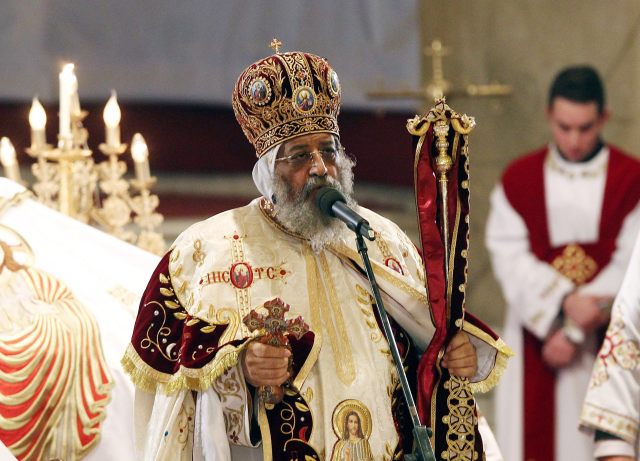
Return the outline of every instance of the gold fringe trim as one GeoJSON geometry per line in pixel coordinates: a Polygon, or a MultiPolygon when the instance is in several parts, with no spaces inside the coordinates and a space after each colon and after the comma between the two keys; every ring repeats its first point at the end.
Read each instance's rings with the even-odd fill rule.
{"type": "Polygon", "coordinates": [[[515,354],[502,339],[494,340],[491,337],[492,341],[491,345],[494,346],[497,350],[494,367],[489,374],[484,380],[477,382],[470,382],[470,388],[473,393],[486,393],[495,387],[500,380],[503,373],[506,368],[509,358],[515,354]]]}
{"type": "Polygon", "coordinates": [[[484,393],[488,392],[496,386],[500,380],[503,373],[506,368],[509,359],[513,354],[503,341],[503,343],[509,353],[505,353],[499,350],[496,356],[496,361],[492,370],[488,376],[484,380],[477,382],[470,382],[470,388],[473,393],[484,393]]]}
{"type": "Polygon", "coordinates": [[[181,390],[188,390],[203,391],[210,387],[214,381],[230,368],[237,365],[240,355],[248,343],[248,340],[239,347],[228,345],[221,348],[212,362],[199,369],[193,369],[181,366],[175,374],[162,373],[152,368],[142,360],[130,343],[121,361],[124,370],[130,377],[135,386],[149,393],[160,391],[168,395],[181,390]]]}
{"type": "Polygon", "coordinates": [[[463,322],[463,330],[493,347],[497,350],[494,367],[489,374],[484,380],[477,382],[471,382],[470,386],[472,393],[485,393],[489,391],[497,385],[507,365],[508,359],[515,354],[501,338],[495,339],[490,335],[476,326],[468,322],[463,322]]]}

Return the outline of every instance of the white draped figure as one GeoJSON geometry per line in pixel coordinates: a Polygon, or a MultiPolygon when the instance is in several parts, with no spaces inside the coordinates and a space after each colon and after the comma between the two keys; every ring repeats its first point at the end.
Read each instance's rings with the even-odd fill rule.
{"type": "Polygon", "coordinates": [[[133,387],[126,377],[119,362],[133,324],[138,299],[145,285],[147,273],[158,261],[157,257],[48,208],[22,194],[23,186],[2,178],[0,187],[0,439],[20,461],[58,458],[72,461],[81,459],[93,461],[136,460],[133,433],[133,387]]]}
{"type": "Polygon", "coordinates": [[[600,431],[614,437],[598,437],[594,454],[597,458],[609,456],[625,456],[635,460],[639,459],[640,404],[640,241],[638,239],[620,291],[614,302],[610,323],[604,340],[596,359],[584,404],[580,421],[581,427],[590,437],[594,437],[594,431],[600,431]]]}

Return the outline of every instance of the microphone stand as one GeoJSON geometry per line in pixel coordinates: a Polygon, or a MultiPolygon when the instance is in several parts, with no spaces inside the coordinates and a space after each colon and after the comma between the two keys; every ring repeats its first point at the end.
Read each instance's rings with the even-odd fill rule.
{"type": "MultiPolygon", "coordinates": [[[[368,255],[368,251],[362,235],[359,231],[355,230],[356,236],[357,248],[364,263],[366,274],[373,292],[376,303],[376,307],[386,338],[388,342],[400,382],[403,393],[412,419],[414,442],[414,448],[413,453],[404,455],[405,461],[436,461],[429,439],[431,432],[428,428],[421,423],[402,362],[383,302],[368,255]]],[[[369,237],[371,241],[376,237],[369,237]]]]}

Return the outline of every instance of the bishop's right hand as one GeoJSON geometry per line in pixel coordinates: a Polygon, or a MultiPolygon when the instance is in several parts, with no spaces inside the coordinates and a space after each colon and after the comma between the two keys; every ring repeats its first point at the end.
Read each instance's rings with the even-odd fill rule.
{"type": "Polygon", "coordinates": [[[255,387],[268,386],[281,386],[290,376],[288,369],[291,351],[284,347],[277,347],[255,341],[251,341],[248,345],[241,359],[241,364],[245,379],[248,383],[255,387]]]}

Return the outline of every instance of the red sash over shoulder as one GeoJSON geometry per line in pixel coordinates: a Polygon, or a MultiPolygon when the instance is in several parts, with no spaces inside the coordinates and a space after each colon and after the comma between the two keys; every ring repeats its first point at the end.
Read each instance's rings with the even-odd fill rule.
{"type": "MultiPolygon", "coordinates": [[[[640,198],[640,162],[613,146],[609,146],[610,155],[607,168],[607,174],[597,242],[585,243],[575,242],[557,247],[551,245],[545,204],[544,175],[544,165],[548,152],[546,147],[517,159],[506,170],[501,181],[509,203],[523,219],[527,228],[531,250],[539,260],[550,263],[564,253],[570,245],[577,244],[596,264],[595,268],[587,274],[582,283],[590,282],[609,263],[616,246],[616,241],[625,217],[634,209],[640,198]]],[[[524,439],[525,460],[554,460],[554,444],[555,372],[542,362],[542,342],[524,328],[524,364],[525,428],[524,439]]]]}

